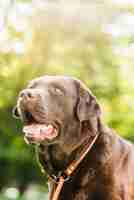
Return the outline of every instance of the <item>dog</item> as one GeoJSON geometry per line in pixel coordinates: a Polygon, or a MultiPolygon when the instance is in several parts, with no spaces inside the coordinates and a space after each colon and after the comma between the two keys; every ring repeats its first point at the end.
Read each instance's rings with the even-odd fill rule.
{"type": "Polygon", "coordinates": [[[64,178],[64,183],[61,187],[57,199],[59,200],[97,200],[101,199],[106,200],[134,200],[134,149],[133,144],[125,140],[119,136],[112,130],[103,124],[101,117],[102,113],[100,106],[95,97],[87,87],[80,80],[66,76],[42,76],[30,82],[27,88],[21,91],[18,97],[17,104],[15,107],[13,112],[15,117],[20,118],[24,124],[23,130],[26,143],[35,145],[38,153],[38,157],[41,167],[49,177],[50,192],[49,199],[56,199],[53,196],[56,190],[55,188],[59,186],[58,182],[61,175],[68,167],[70,163],[80,161],[76,168],[71,174],[64,178]],[[89,142],[89,139],[91,141],[96,137],[94,144],[90,145],[91,149],[87,151],[83,158],[80,157],[82,151],[89,142]]]}

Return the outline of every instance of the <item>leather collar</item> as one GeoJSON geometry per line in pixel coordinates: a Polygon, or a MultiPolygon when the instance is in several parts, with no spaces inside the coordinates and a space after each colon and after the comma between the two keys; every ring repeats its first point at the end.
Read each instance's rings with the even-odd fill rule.
{"type": "Polygon", "coordinates": [[[91,149],[96,141],[98,137],[98,134],[96,134],[93,138],[93,136],[89,138],[88,142],[87,143],[84,147],[80,154],[79,158],[75,160],[73,160],[69,166],[65,169],[63,173],[59,174],[61,175],[57,177],[53,176],[51,176],[50,179],[55,182],[56,182],[56,186],[52,192],[51,196],[51,200],[58,200],[62,189],[65,182],[66,181],[70,179],[70,178],[73,174],[79,165],[83,160],[91,149]]]}

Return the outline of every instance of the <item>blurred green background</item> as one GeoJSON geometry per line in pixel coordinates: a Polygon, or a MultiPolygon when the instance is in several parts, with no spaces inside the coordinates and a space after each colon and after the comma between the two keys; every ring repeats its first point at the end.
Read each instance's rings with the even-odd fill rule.
{"type": "Polygon", "coordinates": [[[43,200],[47,199],[47,188],[46,177],[42,175],[35,159],[34,149],[26,145],[23,140],[22,130],[22,126],[20,122],[12,118],[12,109],[16,103],[17,97],[20,90],[26,86],[29,81],[35,77],[47,74],[56,75],[60,74],[74,76],[84,81],[97,97],[102,107],[103,113],[103,119],[110,127],[115,129],[118,133],[129,140],[134,141],[134,50],[134,2],[129,0],[85,1],[82,3],[79,1],[51,1],[51,2],[43,0],[38,1],[34,0],[1,0],[0,3],[0,95],[0,189],[0,200],[20,199],[23,200],[43,200]]]}

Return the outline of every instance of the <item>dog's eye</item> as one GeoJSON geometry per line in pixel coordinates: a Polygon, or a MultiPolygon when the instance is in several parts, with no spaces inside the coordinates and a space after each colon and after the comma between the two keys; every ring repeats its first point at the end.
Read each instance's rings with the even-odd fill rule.
{"type": "Polygon", "coordinates": [[[54,88],[54,93],[58,95],[63,95],[63,91],[59,88],[54,87],[56,88],[54,88]]]}

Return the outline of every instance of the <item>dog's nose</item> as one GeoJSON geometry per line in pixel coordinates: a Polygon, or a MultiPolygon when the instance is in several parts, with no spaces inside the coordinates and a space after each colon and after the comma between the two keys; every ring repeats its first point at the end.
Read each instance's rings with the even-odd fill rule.
{"type": "Polygon", "coordinates": [[[19,96],[23,98],[32,98],[34,96],[33,92],[29,89],[25,89],[27,90],[23,90],[20,94],[19,96]]]}

